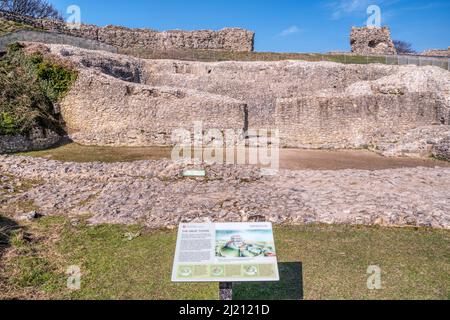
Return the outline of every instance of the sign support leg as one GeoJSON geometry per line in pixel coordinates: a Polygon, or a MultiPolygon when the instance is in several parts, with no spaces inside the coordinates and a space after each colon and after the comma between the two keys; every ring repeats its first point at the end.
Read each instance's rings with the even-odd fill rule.
{"type": "Polygon", "coordinates": [[[220,282],[219,285],[219,295],[220,301],[231,301],[232,299],[232,290],[233,284],[230,282],[220,282]]]}

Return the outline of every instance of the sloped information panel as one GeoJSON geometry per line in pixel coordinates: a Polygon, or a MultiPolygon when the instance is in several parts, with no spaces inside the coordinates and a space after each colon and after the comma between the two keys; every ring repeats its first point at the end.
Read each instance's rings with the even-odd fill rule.
{"type": "Polygon", "coordinates": [[[180,224],[179,229],[172,276],[172,282],[245,282],[268,281],[279,281],[279,275],[272,223],[207,223],[205,224],[180,224]]]}

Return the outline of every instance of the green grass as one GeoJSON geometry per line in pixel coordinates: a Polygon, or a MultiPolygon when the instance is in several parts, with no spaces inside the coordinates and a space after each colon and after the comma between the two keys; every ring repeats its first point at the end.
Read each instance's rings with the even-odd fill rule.
{"type": "Polygon", "coordinates": [[[223,51],[201,50],[179,50],[163,52],[159,51],[154,51],[143,49],[119,49],[119,53],[146,59],[171,59],[193,61],[215,62],[222,61],[270,61],[293,60],[300,60],[316,62],[319,61],[327,61],[343,63],[361,64],[374,63],[386,63],[385,57],[375,57],[357,56],[333,54],[303,53],[286,53],[264,52],[235,52],[223,51]]]}
{"type": "MultiPolygon", "coordinates": [[[[355,226],[339,226],[310,225],[291,227],[276,227],[275,235],[281,274],[281,283],[234,284],[235,299],[375,299],[450,299],[450,232],[445,230],[382,228],[355,226]],[[367,289],[367,268],[371,265],[378,265],[382,271],[382,290],[371,291],[367,289]]],[[[1,287],[7,287],[0,294],[0,298],[24,297],[29,298],[44,297],[56,299],[217,299],[218,284],[173,284],[170,280],[177,231],[161,230],[148,230],[140,226],[127,226],[111,225],[89,226],[83,222],[77,226],[72,226],[67,219],[58,217],[46,217],[22,227],[21,232],[32,235],[30,242],[23,242],[23,236],[13,241],[3,264],[4,275],[0,275],[0,279],[8,279],[1,287]],[[71,291],[65,288],[66,278],[65,271],[69,265],[81,266],[81,291],[71,291]]]]}
{"type": "Polygon", "coordinates": [[[32,26],[16,22],[2,19],[0,19],[0,36],[1,36],[5,34],[14,32],[20,30],[36,30],[38,29],[32,26]]]}

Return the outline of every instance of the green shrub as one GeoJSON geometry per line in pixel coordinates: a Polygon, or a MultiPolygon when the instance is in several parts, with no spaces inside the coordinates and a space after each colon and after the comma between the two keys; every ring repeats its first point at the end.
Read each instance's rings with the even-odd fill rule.
{"type": "Polygon", "coordinates": [[[11,135],[19,133],[27,133],[33,128],[37,126],[50,129],[62,134],[64,133],[62,120],[59,115],[55,115],[53,104],[59,101],[68,91],[76,79],[77,75],[76,71],[45,58],[41,53],[35,53],[30,55],[24,54],[22,45],[16,43],[9,46],[7,53],[0,61],[0,101],[0,135],[11,135]]]}
{"type": "Polygon", "coordinates": [[[32,62],[36,63],[36,74],[39,80],[43,83],[49,97],[54,102],[55,102],[62,98],[68,91],[76,79],[77,74],[73,71],[56,64],[48,61],[44,61],[42,57],[32,57],[32,62]]]}
{"type": "Polygon", "coordinates": [[[17,133],[18,129],[15,124],[15,122],[13,118],[10,114],[6,112],[2,112],[0,115],[0,135],[13,135],[17,133]]]}

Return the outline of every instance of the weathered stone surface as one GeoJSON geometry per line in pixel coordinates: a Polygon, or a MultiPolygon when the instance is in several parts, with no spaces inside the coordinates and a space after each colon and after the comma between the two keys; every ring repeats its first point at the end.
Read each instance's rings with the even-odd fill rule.
{"type": "Polygon", "coordinates": [[[404,134],[395,133],[377,132],[372,138],[370,146],[373,150],[380,153],[385,156],[403,156],[420,158],[421,157],[428,157],[432,155],[445,159],[445,149],[438,151],[439,146],[445,147],[444,141],[450,137],[450,125],[441,125],[439,126],[422,126],[408,131],[404,134]],[[436,155],[440,153],[440,157],[436,155]]]}
{"type": "Polygon", "coordinates": [[[48,148],[57,143],[63,138],[60,135],[52,131],[47,129],[43,130],[39,128],[34,128],[29,134],[25,135],[4,136],[0,135],[0,153],[6,153],[23,152],[48,148]]]}
{"type": "Polygon", "coordinates": [[[398,53],[391,38],[391,34],[389,28],[385,27],[380,28],[374,27],[363,27],[361,28],[353,27],[350,35],[351,51],[354,53],[365,55],[377,54],[382,55],[394,55],[398,53]]]}
{"type": "Polygon", "coordinates": [[[211,165],[205,167],[208,177],[204,179],[186,179],[181,177],[182,170],[193,167],[167,160],[109,164],[99,163],[76,164],[24,157],[0,156],[0,175],[13,175],[15,180],[28,179],[43,181],[26,191],[3,194],[3,184],[11,184],[10,178],[0,179],[1,209],[5,210],[22,201],[32,201],[40,213],[47,215],[67,215],[75,218],[79,215],[90,214],[92,223],[143,223],[150,227],[174,227],[180,222],[198,222],[207,219],[214,221],[271,221],[275,223],[301,224],[308,223],[351,224],[394,226],[427,226],[450,229],[449,193],[450,187],[450,168],[416,168],[373,171],[352,170],[334,171],[280,171],[278,176],[262,177],[255,167],[211,165]]]}
{"type": "Polygon", "coordinates": [[[0,37],[0,51],[6,50],[8,45],[17,42],[40,42],[50,44],[65,44],[88,49],[93,50],[100,50],[112,52],[117,52],[118,50],[116,47],[105,44],[98,41],[68,35],[34,30],[18,30],[18,31],[11,33],[5,35],[0,37]]]}
{"type": "Polygon", "coordinates": [[[277,108],[277,118],[276,127],[280,129],[280,136],[284,145],[291,147],[336,148],[358,148],[367,147],[376,143],[375,137],[381,134],[390,136],[394,135],[401,136],[411,129],[437,123],[440,106],[434,94],[426,93],[413,93],[404,95],[379,95],[357,96],[333,95],[322,97],[311,97],[307,96],[302,98],[279,100],[277,108]],[[427,108],[416,102],[421,101],[427,108]]]}
{"type": "Polygon", "coordinates": [[[447,50],[443,49],[433,49],[427,50],[421,53],[421,55],[427,56],[442,57],[450,57],[450,45],[447,50]]]}
{"type": "Polygon", "coordinates": [[[439,159],[450,161],[450,130],[448,136],[440,141],[434,145],[432,150],[433,156],[439,159]]]}
{"type": "Polygon", "coordinates": [[[162,60],[144,60],[110,53],[96,52],[65,46],[52,45],[48,48],[52,54],[77,64],[81,75],[76,85],[63,102],[63,116],[69,126],[71,135],[75,140],[84,144],[128,145],[141,146],[155,144],[171,144],[169,137],[174,128],[192,128],[193,121],[202,120],[206,128],[231,129],[241,129],[247,126],[251,129],[280,129],[281,145],[285,147],[328,148],[354,148],[369,147],[375,150],[399,150],[403,148],[391,145],[413,130],[433,126],[437,129],[425,131],[429,136],[421,135],[420,140],[435,139],[434,133],[450,123],[450,73],[437,67],[369,65],[347,65],[325,62],[316,63],[297,61],[267,62],[231,62],[209,63],[162,60]]]}
{"type": "Polygon", "coordinates": [[[203,49],[216,50],[239,51],[253,51],[254,43],[254,32],[237,28],[228,28],[217,31],[206,30],[188,31],[174,30],[161,32],[148,29],[133,29],[116,26],[97,27],[99,26],[82,24],[79,29],[60,21],[40,19],[34,19],[30,17],[18,15],[0,10],[0,18],[30,25],[36,28],[42,29],[46,31],[80,37],[97,41],[117,47],[130,49],[131,48],[139,49],[143,48],[158,51],[185,49],[203,49]]]}
{"type": "Polygon", "coordinates": [[[82,70],[74,87],[61,103],[61,111],[65,120],[68,132],[71,138],[78,143],[90,145],[136,146],[149,145],[173,145],[172,133],[179,129],[184,129],[192,131],[194,122],[202,121],[203,129],[215,129],[223,131],[227,129],[244,130],[245,126],[246,110],[245,103],[227,97],[214,95],[191,90],[162,87],[156,87],[125,82],[106,75],[101,75],[82,70]]]}
{"type": "Polygon", "coordinates": [[[39,218],[41,215],[35,211],[31,211],[19,217],[19,220],[24,221],[31,221],[39,218]]]}

